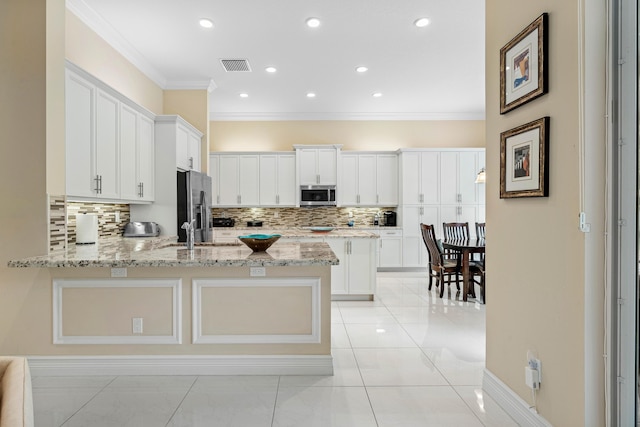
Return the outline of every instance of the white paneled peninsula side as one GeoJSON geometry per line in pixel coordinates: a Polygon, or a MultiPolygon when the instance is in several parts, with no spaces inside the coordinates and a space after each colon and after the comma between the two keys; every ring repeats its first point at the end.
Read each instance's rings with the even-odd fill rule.
{"type": "Polygon", "coordinates": [[[373,248],[374,263],[371,268],[375,271],[376,235],[356,230],[334,230],[331,238],[301,228],[282,230],[283,237],[265,252],[253,252],[245,245],[232,242],[211,242],[197,245],[192,251],[168,237],[146,238],[104,238],[94,245],[71,245],[65,250],[52,251],[47,255],[10,261],[8,266],[18,268],[38,268],[50,277],[52,290],[41,293],[42,312],[50,312],[51,336],[35,336],[40,354],[29,361],[37,375],[94,374],[118,375],[133,372],[140,374],[281,374],[330,375],[333,371],[330,343],[332,278],[343,279],[331,270],[348,262],[347,257],[334,253],[331,242],[346,241],[370,242],[373,248]]]}

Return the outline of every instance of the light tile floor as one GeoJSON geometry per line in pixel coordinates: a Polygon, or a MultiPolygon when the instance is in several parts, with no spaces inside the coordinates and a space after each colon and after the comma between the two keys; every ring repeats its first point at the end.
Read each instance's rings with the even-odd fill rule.
{"type": "Polygon", "coordinates": [[[335,374],[331,376],[195,376],[37,377],[33,379],[33,387],[36,427],[63,426],[101,427],[210,426],[239,427],[270,426],[317,427],[340,426],[348,427],[367,426],[389,427],[421,426],[518,426],[481,388],[485,357],[485,306],[471,300],[464,303],[454,290],[440,300],[435,289],[427,291],[426,273],[379,273],[376,301],[332,302],[332,350],[335,374]]]}

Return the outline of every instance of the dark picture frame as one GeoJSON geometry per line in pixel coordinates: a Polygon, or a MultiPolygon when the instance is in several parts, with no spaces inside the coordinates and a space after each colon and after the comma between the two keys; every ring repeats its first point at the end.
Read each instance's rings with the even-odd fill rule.
{"type": "Polygon", "coordinates": [[[543,13],[503,47],[500,51],[500,114],[504,114],[543,95],[548,92],[548,13],[543,13]]]}
{"type": "Polygon", "coordinates": [[[549,187],[549,159],[548,152],[550,117],[544,117],[501,133],[500,152],[500,198],[543,197],[548,197],[549,187]]]}

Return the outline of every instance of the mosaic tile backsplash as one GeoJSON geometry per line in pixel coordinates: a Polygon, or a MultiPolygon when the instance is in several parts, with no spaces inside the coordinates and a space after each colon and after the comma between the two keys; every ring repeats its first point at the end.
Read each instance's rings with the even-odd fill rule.
{"type": "Polygon", "coordinates": [[[118,236],[122,235],[124,227],[130,220],[130,209],[128,204],[115,204],[79,202],[67,202],[67,239],[68,243],[74,243],[76,236],[76,215],[79,214],[93,213],[97,214],[99,231],[98,230],[99,237],[105,237],[118,236]],[[119,212],[119,221],[116,221],[116,213],[119,212]]]}
{"type": "Polygon", "coordinates": [[[395,211],[395,207],[384,208],[314,207],[312,208],[212,208],[212,217],[227,217],[235,219],[236,226],[246,226],[246,222],[252,220],[263,221],[263,227],[292,227],[325,226],[344,227],[352,219],[355,227],[369,227],[373,225],[375,213],[390,210],[395,211]],[[349,217],[349,212],[353,213],[353,217],[349,217]]]}
{"type": "Polygon", "coordinates": [[[65,249],[67,241],[66,214],[65,196],[49,196],[49,250],[65,249]]]}

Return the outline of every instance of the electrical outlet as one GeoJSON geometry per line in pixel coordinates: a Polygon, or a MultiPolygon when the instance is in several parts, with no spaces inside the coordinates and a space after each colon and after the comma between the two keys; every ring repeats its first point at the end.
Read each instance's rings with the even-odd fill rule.
{"type": "Polygon", "coordinates": [[[127,277],[127,268],[111,268],[111,277],[127,277]]]}
{"type": "Polygon", "coordinates": [[[132,318],[132,329],[134,334],[142,334],[143,332],[143,318],[132,318]]]}
{"type": "Polygon", "coordinates": [[[264,267],[251,267],[250,270],[250,275],[251,277],[262,276],[266,276],[266,268],[264,267]]]}
{"type": "Polygon", "coordinates": [[[274,213],[274,218],[279,218],[279,212],[276,210],[274,213]]]}
{"type": "Polygon", "coordinates": [[[353,212],[351,211],[349,211],[348,216],[349,218],[353,218],[353,212]]]}
{"type": "Polygon", "coordinates": [[[115,222],[120,222],[120,211],[115,211],[115,222]]]}
{"type": "Polygon", "coordinates": [[[535,390],[539,389],[540,385],[539,375],[539,371],[530,367],[531,366],[526,366],[525,369],[525,384],[530,388],[534,390],[535,390]]]}

